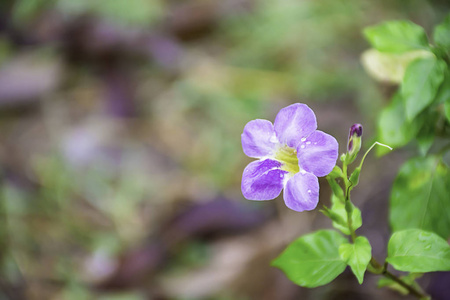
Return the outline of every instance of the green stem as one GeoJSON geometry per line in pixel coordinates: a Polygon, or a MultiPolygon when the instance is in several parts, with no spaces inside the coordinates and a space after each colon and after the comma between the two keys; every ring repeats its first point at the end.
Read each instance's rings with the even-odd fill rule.
{"type": "Polygon", "coordinates": [[[350,183],[348,179],[347,172],[347,165],[344,161],[343,164],[343,176],[345,188],[345,207],[347,215],[347,223],[352,241],[354,243],[356,239],[356,235],[354,230],[353,227],[353,222],[352,218],[353,206],[350,200],[350,194],[349,189],[350,183]]]}
{"type": "MultiPolygon", "coordinates": [[[[400,285],[408,290],[413,295],[420,299],[431,299],[429,296],[417,289],[413,286],[405,282],[400,278],[393,274],[387,270],[387,263],[383,266],[380,265],[372,255],[370,262],[371,267],[375,270],[372,273],[381,275],[394,281],[400,285]]],[[[352,242],[354,243],[357,237],[354,229],[353,228],[351,215],[353,210],[352,205],[349,194],[347,192],[346,197],[346,201],[345,206],[347,213],[347,220],[348,228],[350,232],[352,242]]]]}
{"type": "MultiPolygon", "coordinates": [[[[393,274],[387,270],[387,263],[383,267],[377,262],[372,255],[370,262],[371,267],[375,270],[371,273],[379,274],[383,276],[392,280],[408,290],[413,295],[420,299],[432,299],[427,295],[413,286],[405,282],[400,278],[393,274]]],[[[352,217],[353,206],[350,197],[350,192],[349,188],[351,184],[347,176],[347,166],[345,162],[343,164],[343,176],[345,187],[345,207],[347,214],[347,223],[350,234],[351,239],[354,244],[357,237],[354,228],[353,230],[352,217]]],[[[378,144],[393,149],[388,146],[375,142],[367,151],[363,157],[361,161],[360,166],[361,167],[363,163],[366,156],[374,146],[378,144]]]]}
{"type": "Polygon", "coordinates": [[[356,238],[357,237],[354,228],[353,230],[352,217],[352,212],[353,210],[351,202],[348,199],[347,201],[348,197],[346,197],[346,201],[345,206],[347,214],[347,222],[350,233],[351,239],[353,243],[355,242],[356,238]],[[347,208],[349,206],[352,208],[347,208]]]}
{"type": "Polygon", "coordinates": [[[347,199],[348,186],[348,183],[349,179],[348,181],[347,169],[347,165],[344,161],[343,163],[343,167],[342,169],[343,173],[343,176],[345,188],[345,195],[347,199]]]}
{"type": "Polygon", "coordinates": [[[418,290],[413,286],[406,283],[401,279],[397,277],[397,276],[386,270],[382,275],[394,281],[400,285],[408,290],[408,291],[419,299],[431,299],[430,296],[427,295],[418,290]]]}
{"type": "Polygon", "coordinates": [[[392,280],[409,291],[409,292],[415,296],[420,299],[432,299],[427,295],[413,286],[403,281],[403,280],[387,270],[387,265],[386,263],[383,267],[378,263],[374,257],[372,257],[370,261],[370,265],[377,271],[372,271],[372,273],[381,275],[392,280]]]}
{"type": "Polygon", "coordinates": [[[393,150],[393,148],[389,146],[378,142],[374,142],[371,146],[365,153],[360,163],[359,167],[362,168],[362,166],[366,157],[371,150],[377,145],[385,147],[391,150],[393,150]]]}

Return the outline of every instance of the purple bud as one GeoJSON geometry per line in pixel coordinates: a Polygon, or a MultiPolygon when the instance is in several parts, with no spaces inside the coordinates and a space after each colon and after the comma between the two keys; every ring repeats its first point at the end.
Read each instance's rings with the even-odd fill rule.
{"type": "MultiPolygon", "coordinates": [[[[360,138],[362,135],[363,131],[363,127],[361,124],[357,123],[356,123],[352,125],[350,129],[348,141],[348,152],[351,152],[353,149],[353,140],[356,138],[360,138]]],[[[359,148],[361,146],[360,142],[359,144],[359,148]]],[[[359,152],[359,149],[358,150],[359,152]]]]}
{"type": "Polygon", "coordinates": [[[363,132],[363,126],[361,124],[357,123],[356,123],[352,125],[350,129],[349,137],[355,134],[356,134],[357,137],[361,137],[363,132]]]}
{"type": "Polygon", "coordinates": [[[348,141],[347,152],[345,159],[346,163],[349,164],[354,161],[361,148],[362,140],[361,135],[362,137],[363,128],[361,124],[355,123],[357,124],[352,125],[350,129],[348,141]]]}

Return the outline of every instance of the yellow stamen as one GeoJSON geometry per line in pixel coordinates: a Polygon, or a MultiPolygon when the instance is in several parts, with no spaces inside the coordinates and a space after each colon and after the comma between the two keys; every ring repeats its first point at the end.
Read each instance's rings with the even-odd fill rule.
{"type": "Polygon", "coordinates": [[[287,146],[283,146],[282,148],[281,146],[275,155],[275,158],[279,161],[283,163],[283,166],[280,168],[291,173],[297,173],[301,170],[300,169],[298,165],[297,151],[293,148],[287,146]]]}

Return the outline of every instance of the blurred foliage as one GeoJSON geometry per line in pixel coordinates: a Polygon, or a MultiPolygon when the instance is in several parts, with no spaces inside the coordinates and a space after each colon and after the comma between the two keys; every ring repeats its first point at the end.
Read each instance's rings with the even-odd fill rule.
{"type": "MultiPolygon", "coordinates": [[[[227,210],[227,216],[219,215],[223,208],[208,208],[209,219],[189,235],[183,231],[187,226],[173,227],[172,221],[190,205],[202,205],[220,196],[244,206],[239,188],[241,172],[247,161],[241,153],[240,135],[246,122],[257,117],[270,119],[285,104],[299,101],[323,107],[334,105],[319,125],[345,134],[350,124],[363,117],[372,128],[376,112],[383,106],[383,96],[391,87],[377,85],[364,73],[358,57],[367,46],[361,34],[362,28],[386,19],[401,18],[412,19],[428,30],[440,20],[448,6],[447,2],[401,1],[297,1],[239,0],[217,1],[105,0],[8,0],[0,2],[0,159],[1,181],[0,260],[1,266],[0,299],[262,299],[286,290],[269,268],[259,269],[274,257],[282,242],[244,231],[248,229],[263,230],[261,224],[267,220],[262,204],[252,216],[240,206],[227,210]],[[232,259],[251,269],[249,277],[244,267],[206,271],[232,259]],[[201,289],[189,281],[198,278],[212,280],[201,289]],[[187,284],[172,283],[171,275],[188,272],[181,280],[187,284]],[[232,228],[238,242],[221,237],[232,228]],[[216,229],[205,236],[197,232],[211,227],[216,229]],[[251,249],[235,246],[252,244],[251,249]],[[222,221],[214,227],[209,222],[222,221]],[[264,248],[256,243],[265,240],[264,248]]],[[[278,299],[317,299],[317,293],[289,289],[278,299]]]]}
{"type": "Polygon", "coordinates": [[[67,0],[19,0],[14,3],[12,14],[14,20],[18,25],[28,22],[47,10],[54,8],[67,15],[72,17],[87,14],[91,14],[112,22],[125,26],[137,26],[141,27],[150,25],[161,18],[163,11],[163,5],[162,1],[156,0],[96,0],[92,1],[86,0],[73,1],[67,0]]]}
{"type": "MultiPolygon", "coordinates": [[[[432,272],[441,270],[450,271],[450,249],[448,245],[450,214],[449,208],[450,201],[449,162],[450,120],[447,113],[447,108],[450,104],[450,85],[448,79],[450,72],[450,45],[447,40],[450,33],[450,14],[447,14],[433,29],[429,39],[423,27],[409,21],[389,21],[366,28],[364,33],[371,45],[379,54],[368,59],[381,61],[387,58],[396,60],[395,64],[401,65],[401,76],[397,76],[395,81],[391,80],[395,68],[372,68],[377,62],[367,63],[368,57],[363,57],[369,72],[377,79],[382,81],[386,80],[399,84],[398,90],[391,99],[391,103],[382,111],[378,123],[378,139],[394,147],[404,147],[414,140],[419,156],[408,159],[402,166],[393,184],[390,199],[389,219],[393,234],[389,241],[387,261],[397,270],[412,272],[432,272]],[[435,264],[427,262],[424,256],[429,255],[429,251],[434,251],[439,262],[435,264]],[[416,55],[414,60],[404,60],[405,56],[416,55]],[[380,76],[383,71],[392,74],[380,76]],[[417,50],[423,54],[417,56],[417,50]]],[[[390,288],[398,289],[395,285],[390,288]]]]}
{"type": "MultiPolygon", "coordinates": [[[[364,32],[373,47],[382,54],[410,54],[419,50],[429,53],[425,55],[419,55],[414,61],[404,62],[404,74],[398,82],[399,90],[394,96],[391,103],[382,111],[378,124],[379,140],[394,147],[406,146],[410,141],[415,140],[421,157],[413,158],[406,162],[401,169],[393,185],[391,196],[390,222],[394,231],[411,228],[419,228],[434,232],[444,238],[449,237],[450,212],[446,209],[450,203],[449,192],[449,167],[445,156],[449,151],[450,131],[450,123],[445,112],[445,106],[450,105],[450,86],[447,78],[450,73],[450,44],[446,43],[450,28],[450,14],[433,29],[433,41],[429,41],[423,28],[411,22],[405,21],[390,21],[367,28],[364,32]]],[[[385,68],[386,73],[393,71],[385,68]]]]}

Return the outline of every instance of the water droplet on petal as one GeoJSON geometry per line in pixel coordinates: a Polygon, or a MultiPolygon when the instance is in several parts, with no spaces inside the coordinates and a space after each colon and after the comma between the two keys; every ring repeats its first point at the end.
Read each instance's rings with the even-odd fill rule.
{"type": "Polygon", "coordinates": [[[314,145],[318,144],[316,143],[318,142],[314,142],[314,145]]]}
{"type": "Polygon", "coordinates": [[[307,189],[307,193],[310,194],[313,192],[309,189],[308,191],[307,189]]]}
{"type": "Polygon", "coordinates": [[[301,145],[300,149],[301,148],[304,149],[305,147],[305,145],[301,145]]]}
{"type": "Polygon", "coordinates": [[[303,138],[301,138],[301,142],[303,142],[307,139],[305,137],[303,138]]]}
{"type": "Polygon", "coordinates": [[[312,143],[309,141],[305,143],[308,145],[310,145],[312,143]]]}

